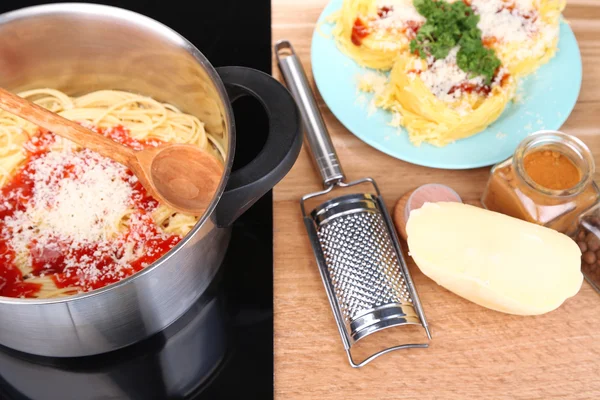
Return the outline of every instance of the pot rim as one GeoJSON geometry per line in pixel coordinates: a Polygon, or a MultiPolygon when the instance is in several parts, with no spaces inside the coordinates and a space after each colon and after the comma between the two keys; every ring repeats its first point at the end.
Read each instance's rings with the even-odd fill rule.
{"type": "Polygon", "coordinates": [[[43,298],[16,298],[0,296],[0,304],[25,304],[34,305],[65,303],[100,295],[119,288],[134,280],[138,279],[167,262],[198,232],[213,213],[225,189],[232,167],[235,142],[235,127],[228,96],[222,80],[208,59],[189,41],[183,36],[165,24],[139,13],[119,7],[90,3],[65,2],[31,6],[0,14],[0,25],[6,24],[16,20],[32,18],[56,13],[75,14],[87,14],[102,15],[117,20],[126,20],[135,24],[151,30],[177,46],[183,48],[189,52],[204,69],[212,81],[223,104],[224,118],[228,134],[228,151],[223,173],[217,190],[207,209],[189,233],[174,247],[156,261],[143,269],[122,280],[91,291],[63,297],[42,299],[43,298]]]}

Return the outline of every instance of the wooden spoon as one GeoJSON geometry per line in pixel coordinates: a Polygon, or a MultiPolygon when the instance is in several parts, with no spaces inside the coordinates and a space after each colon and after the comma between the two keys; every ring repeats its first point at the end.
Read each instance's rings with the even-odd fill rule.
{"type": "Polygon", "coordinates": [[[196,146],[187,144],[167,144],[136,151],[116,142],[109,138],[85,128],[77,123],[64,118],[38,105],[0,88],[0,108],[33,123],[75,143],[116,161],[128,167],[136,176],[151,196],[177,211],[194,215],[201,215],[210,203],[217,189],[223,173],[223,166],[216,158],[196,146]]]}

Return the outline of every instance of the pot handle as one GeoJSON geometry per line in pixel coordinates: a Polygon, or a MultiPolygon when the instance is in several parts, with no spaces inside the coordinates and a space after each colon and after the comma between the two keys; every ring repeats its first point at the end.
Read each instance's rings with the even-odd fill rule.
{"type": "Polygon", "coordinates": [[[296,104],[288,90],[272,76],[251,68],[235,66],[216,68],[224,84],[231,103],[242,96],[251,96],[257,99],[263,106],[267,114],[269,122],[269,131],[264,147],[254,159],[243,167],[231,173],[225,190],[215,210],[215,222],[217,226],[222,227],[229,226],[251,206],[278,183],[290,170],[298,157],[302,144],[302,133],[300,115],[296,104]]]}

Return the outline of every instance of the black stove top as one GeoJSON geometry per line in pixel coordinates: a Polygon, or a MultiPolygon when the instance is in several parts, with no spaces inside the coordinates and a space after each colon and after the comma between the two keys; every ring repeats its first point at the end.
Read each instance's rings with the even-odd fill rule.
{"type": "MultiPolygon", "coordinates": [[[[264,399],[273,398],[272,196],[269,192],[233,225],[232,240],[218,278],[205,296],[169,328],[145,341],[121,350],[98,356],[68,359],[52,359],[28,355],[0,347],[0,399],[96,400],[119,399],[151,400],[156,399],[235,399],[239,398],[264,399]]],[[[183,0],[132,0],[110,1],[95,2],[129,9],[149,16],[173,28],[197,46],[214,66],[241,65],[271,73],[270,0],[239,1],[229,0],[190,2],[183,0]]],[[[233,105],[237,128],[237,139],[234,169],[245,165],[262,148],[267,130],[267,121],[258,102],[250,98],[242,98],[233,105]]],[[[49,1],[5,0],[0,3],[0,13],[31,5],[53,3],[49,1]]]]}

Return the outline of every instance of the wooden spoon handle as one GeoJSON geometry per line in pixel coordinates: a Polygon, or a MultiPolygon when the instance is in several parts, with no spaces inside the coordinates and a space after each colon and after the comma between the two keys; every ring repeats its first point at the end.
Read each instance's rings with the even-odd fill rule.
{"type": "Polygon", "coordinates": [[[85,128],[79,124],[69,120],[42,107],[1,88],[0,89],[0,108],[8,112],[18,116],[38,126],[46,129],[81,146],[89,149],[123,164],[129,165],[131,160],[135,160],[135,152],[131,149],[114,141],[109,138],[85,128]]]}

